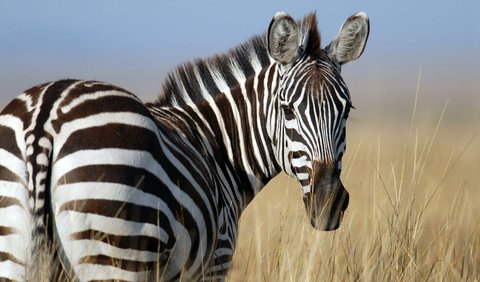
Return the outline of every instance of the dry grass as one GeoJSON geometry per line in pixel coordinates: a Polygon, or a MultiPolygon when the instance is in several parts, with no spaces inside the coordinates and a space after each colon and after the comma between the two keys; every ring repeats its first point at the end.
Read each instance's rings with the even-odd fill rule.
{"type": "Polygon", "coordinates": [[[472,122],[449,122],[440,108],[433,119],[430,114],[423,117],[412,115],[412,121],[404,124],[390,117],[372,122],[351,122],[349,126],[348,149],[345,158],[342,179],[351,196],[348,212],[339,230],[332,232],[314,231],[308,222],[298,183],[284,175],[278,177],[262,191],[248,208],[241,219],[239,239],[232,269],[229,275],[230,281],[480,281],[480,146],[479,125],[472,122]]]}

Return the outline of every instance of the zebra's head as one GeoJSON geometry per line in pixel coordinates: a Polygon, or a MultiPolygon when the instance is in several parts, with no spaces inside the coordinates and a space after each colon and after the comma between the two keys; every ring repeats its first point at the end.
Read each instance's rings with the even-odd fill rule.
{"type": "Polygon", "coordinates": [[[322,49],[315,14],[308,16],[299,24],[285,13],[279,12],[273,18],[269,28],[267,37],[269,54],[277,63],[277,85],[274,89],[271,116],[272,134],[277,160],[285,172],[298,179],[304,191],[304,202],[313,227],[323,230],[333,230],[338,228],[349,201],[349,196],[340,179],[342,159],[346,146],[345,141],[346,122],[349,111],[352,106],[348,90],[340,74],[342,65],[358,58],[363,52],[369,33],[369,19],[365,13],[358,13],[348,18],[341,28],[337,36],[326,48],[322,49]]]}

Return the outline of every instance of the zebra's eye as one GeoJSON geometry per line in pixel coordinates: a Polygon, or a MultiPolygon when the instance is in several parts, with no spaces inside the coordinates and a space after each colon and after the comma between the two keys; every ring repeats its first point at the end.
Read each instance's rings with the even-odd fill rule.
{"type": "Polygon", "coordinates": [[[352,106],[354,105],[349,104],[349,106],[348,104],[345,110],[344,117],[346,119],[348,119],[349,115],[351,109],[355,109],[356,108],[352,106]]]}
{"type": "Polygon", "coordinates": [[[292,107],[288,105],[281,105],[281,108],[287,120],[291,120],[296,118],[295,111],[294,113],[293,107],[292,107]]]}

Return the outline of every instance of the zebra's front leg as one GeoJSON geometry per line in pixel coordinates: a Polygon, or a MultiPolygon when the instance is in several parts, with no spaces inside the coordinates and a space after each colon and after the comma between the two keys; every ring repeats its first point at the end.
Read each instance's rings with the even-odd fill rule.
{"type": "Polygon", "coordinates": [[[220,241],[214,253],[214,257],[211,264],[205,271],[201,281],[225,281],[226,276],[230,268],[233,254],[233,249],[231,245],[228,241],[220,241]]]}
{"type": "Polygon", "coordinates": [[[219,225],[218,236],[216,245],[216,249],[214,251],[212,260],[209,267],[206,270],[202,279],[202,281],[224,281],[227,274],[231,266],[232,259],[235,246],[237,230],[236,222],[232,222],[228,220],[230,217],[227,216],[226,209],[223,209],[220,214],[219,219],[219,225]]]}

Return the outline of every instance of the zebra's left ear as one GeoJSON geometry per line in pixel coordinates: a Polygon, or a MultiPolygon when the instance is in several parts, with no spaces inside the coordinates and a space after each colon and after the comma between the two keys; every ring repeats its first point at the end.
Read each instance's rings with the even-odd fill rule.
{"type": "Polygon", "coordinates": [[[284,12],[277,12],[273,18],[269,26],[267,38],[268,42],[268,51],[271,57],[279,63],[283,65],[288,65],[296,61],[299,55],[299,28],[294,19],[284,12]]]}
{"type": "Polygon", "coordinates": [[[342,26],[336,37],[325,49],[331,59],[340,66],[351,61],[355,60],[361,56],[365,48],[369,33],[370,28],[369,19],[366,13],[360,12],[349,17],[342,26]]]}

